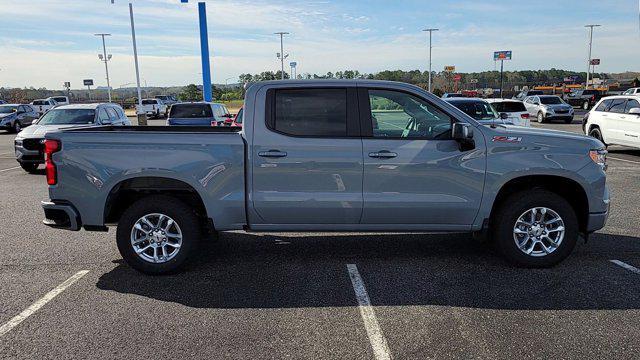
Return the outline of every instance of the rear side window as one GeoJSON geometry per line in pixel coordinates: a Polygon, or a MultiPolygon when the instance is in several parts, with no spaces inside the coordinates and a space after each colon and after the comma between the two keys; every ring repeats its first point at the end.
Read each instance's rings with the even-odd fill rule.
{"type": "Polygon", "coordinates": [[[57,102],[65,102],[67,101],[66,98],[62,97],[54,97],[53,100],[57,102]]]}
{"type": "Polygon", "coordinates": [[[297,136],[338,137],[347,137],[347,89],[307,89],[291,90],[276,90],[275,95],[275,105],[273,123],[269,125],[275,130],[285,134],[297,136]]]}
{"type": "Polygon", "coordinates": [[[526,108],[523,103],[519,102],[494,102],[492,104],[496,111],[501,112],[509,113],[516,112],[527,112],[526,108]]]}
{"type": "Polygon", "coordinates": [[[106,110],[108,114],[112,121],[116,121],[119,120],[119,117],[115,109],[111,108],[107,108],[106,110]]]}
{"type": "Polygon", "coordinates": [[[33,105],[46,105],[44,101],[35,101],[34,100],[33,105]]]}
{"type": "Polygon", "coordinates": [[[176,104],[171,107],[170,116],[172,118],[213,118],[213,112],[211,106],[208,104],[176,104]]]}
{"type": "Polygon", "coordinates": [[[142,100],[142,104],[145,105],[156,105],[158,103],[157,100],[142,100]]]}
{"type": "Polygon", "coordinates": [[[594,111],[603,112],[607,111],[613,100],[611,99],[605,99],[607,100],[602,101],[594,111]]]}
{"type": "Polygon", "coordinates": [[[612,102],[610,109],[609,107],[609,112],[618,113],[624,113],[625,111],[626,104],[627,100],[625,99],[614,99],[612,102]]]}

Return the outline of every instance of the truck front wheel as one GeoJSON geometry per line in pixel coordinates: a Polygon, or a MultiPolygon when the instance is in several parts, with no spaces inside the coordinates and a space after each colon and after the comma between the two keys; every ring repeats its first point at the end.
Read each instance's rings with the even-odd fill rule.
{"type": "Polygon", "coordinates": [[[173,273],[179,270],[187,261],[192,251],[201,237],[200,227],[197,217],[190,208],[181,201],[175,198],[166,196],[149,196],[136,202],[125,211],[119,222],[117,230],[117,245],[120,253],[126,262],[133,268],[145,274],[158,275],[173,273]]]}
{"type": "Polygon", "coordinates": [[[504,200],[495,215],[493,230],[497,248],[508,260],[516,265],[524,267],[543,268],[554,266],[569,256],[575,247],[578,236],[578,224],[575,212],[571,205],[563,198],[557,194],[544,190],[536,189],[516,193],[504,200]]]}

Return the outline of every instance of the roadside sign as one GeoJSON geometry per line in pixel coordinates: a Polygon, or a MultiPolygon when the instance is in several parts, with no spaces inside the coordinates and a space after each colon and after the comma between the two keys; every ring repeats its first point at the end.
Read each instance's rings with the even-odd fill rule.
{"type": "Polygon", "coordinates": [[[511,60],[512,60],[512,51],[498,51],[494,52],[494,61],[511,60]]]}
{"type": "Polygon", "coordinates": [[[455,74],[453,78],[454,80],[455,81],[459,81],[463,78],[462,77],[460,74],[456,74],[456,76],[455,74]]]}
{"type": "Polygon", "coordinates": [[[64,83],[63,87],[68,88],[70,88],[71,87],[70,82],[64,82],[64,83]]]}
{"type": "Polygon", "coordinates": [[[297,62],[290,62],[290,67],[294,67],[293,68],[297,67],[297,62]]]}
{"type": "Polygon", "coordinates": [[[596,66],[600,65],[601,64],[601,60],[599,59],[592,59],[590,63],[591,65],[596,66]]]}
{"type": "Polygon", "coordinates": [[[454,72],[456,71],[456,67],[454,66],[445,66],[444,69],[445,72],[454,72]]]}
{"type": "Polygon", "coordinates": [[[94,85],[93,79],[86,79],[84,80],[83,81],[84,85],[86,86],[90,86],[94,85]]]}
{"type": "Polygon", "coordinates": [[[480,81],[477,79],[471,79],[470,82],[472,84],[476,84],[480,81]]]}

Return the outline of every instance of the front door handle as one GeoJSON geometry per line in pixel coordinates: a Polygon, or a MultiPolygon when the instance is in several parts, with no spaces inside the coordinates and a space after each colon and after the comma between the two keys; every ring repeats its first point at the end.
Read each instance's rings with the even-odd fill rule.
{"type": "Polygon", "coordinates": [[[388,159],[395,158],[399,155],[396,153],[385,150],[382,151],[369,153],[369,157],[373,158],[384,159],[388,159]]]}
{"type": "Polygon", "coordinates": [[[267,151],[263,151],[258,153],[258,155],[261,157],[272,158],[282,158],[287,156],[287,153],[276,150],[271,150],[267,151]]]}

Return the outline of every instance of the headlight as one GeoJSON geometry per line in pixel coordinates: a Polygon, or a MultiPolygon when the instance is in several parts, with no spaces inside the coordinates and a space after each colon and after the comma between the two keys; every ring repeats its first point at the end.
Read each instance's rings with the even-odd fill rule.
{"type": "Polygon", "coordinates": [[[607,169],[607,151],[602,149],[598,149],[600,150],[592,150],[588,153],[593,162],[600,166],[605,172],[607,169]]]}

